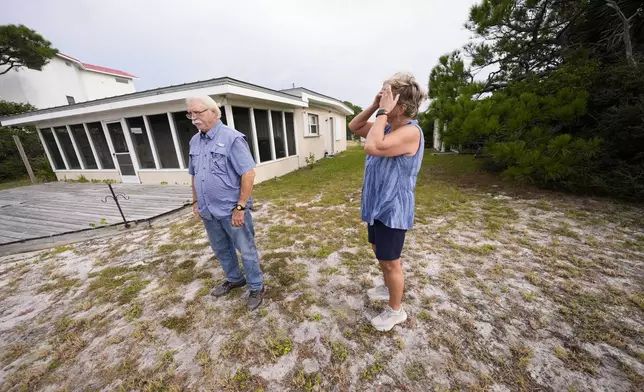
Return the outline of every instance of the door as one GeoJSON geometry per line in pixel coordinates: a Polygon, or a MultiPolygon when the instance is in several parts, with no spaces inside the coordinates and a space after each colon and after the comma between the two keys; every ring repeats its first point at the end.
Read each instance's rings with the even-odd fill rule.
{"type": "Polygon", "coordinates": [[[126,183],[138,183],[140,182],[135,169],[122,126],[120,122],[105,123],[114,149],[114,155],[116,158],[123,182],[126,183]]]}
{"type": "Polygon", "coordinates": [[[329,117],[328,121],[329,125],[329,134],[328,132],[329,140],[328,144],[329,146],[329,155],[334,155],[335,153],[335,124],[334,119],[333,117],[329,117]]]}

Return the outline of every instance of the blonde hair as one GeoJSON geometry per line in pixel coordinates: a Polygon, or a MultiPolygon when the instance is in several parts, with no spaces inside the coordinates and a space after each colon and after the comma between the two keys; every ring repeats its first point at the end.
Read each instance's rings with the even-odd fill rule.
{"type": "Polygon", "coordinates": [[[384,82],[384,86],[390,85],[394,98],[398,93],[400,96],[398,102],[403,108],[406,116],[413,119],[418,113],[421,105],[427,98],[427,94],[411,73],[400,72],[395,74],[384,82]]]}
{"type": "Polygon", "coordinates": [[[221,111],[215,100],[211,97],[207,95],[203,96],[193,97],[186,98],[186,103],[188,103],[192,101],[198,101],[204,104],[207,108],[211,110],[220,118],[221,118],[221,111]]]}

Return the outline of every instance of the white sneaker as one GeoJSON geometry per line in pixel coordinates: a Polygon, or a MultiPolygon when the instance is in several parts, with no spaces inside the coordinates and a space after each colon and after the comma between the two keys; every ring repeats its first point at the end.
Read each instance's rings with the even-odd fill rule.
{"type": "Polygon", "coordinates": [[[377,330],[382,332],[389,331],[396,325],[402,323],[407,320],[407,315],[404,309],[401,308],[398,312],[394,311],[391,307],[387,306],[383,312],[379,315],[371,320],[372,326],[377,330]]]}
{"type": "Polygon", "coordinates": [[[380,285],[375,287],[368,290],[367,294],[370,299],[374,301],[388,301],[389,299],[389,291],[387,287],[383,285],[380,285]]]}

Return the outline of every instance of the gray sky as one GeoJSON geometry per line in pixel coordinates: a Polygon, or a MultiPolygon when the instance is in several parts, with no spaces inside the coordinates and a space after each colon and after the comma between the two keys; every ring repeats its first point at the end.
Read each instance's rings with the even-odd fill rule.
{"type": "Polygon", "coordinates": [[[384,79],[398,71],[411,71],[425,87],[428,83],[429,73],[441,55],[461,47],[471,34],[463,28],[469,9],[478,0],[404,0],[400,1],[360,0],[247,0],[220,1],[194,0],[123,0],[95,1],[73,0],[20,0],[3,7],[0,24],[24,24],[40,33],[62,52],[86,62],[123,70],[139,77],[136,83],[138,91],[156,87],[226,76],[276,89],[300,86],[363,106],[369,105],[384,79]]]}

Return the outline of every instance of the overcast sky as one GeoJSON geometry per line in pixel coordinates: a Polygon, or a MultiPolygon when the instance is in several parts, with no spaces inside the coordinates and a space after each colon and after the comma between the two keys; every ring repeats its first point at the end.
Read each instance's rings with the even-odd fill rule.
{"type": "Polygon", "coordinates": [[[21,0],[8,3],[0,16],[0,24],[24,24],[40,33],[62,52],[82,61],[122,70],[137,75],[136,87],[139,91],[156,87],[226,76],[276,89],[289,88],[293,84],[363,106],[368,105],[384,80],[396,71],[412,72],[423,86],[427,86],[430,71],[441,55],[460,47],[468,40],[470,33],[463,28],[469,9],[477,0],[402,0],[397,1],[363,0],[247,0],[218,1],[214,0],[120,0],[98,1],[70,0],[21,0]]]}

